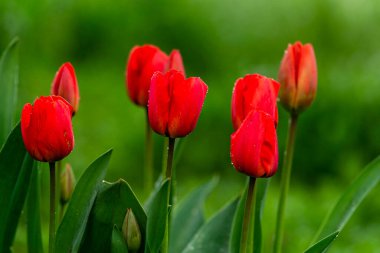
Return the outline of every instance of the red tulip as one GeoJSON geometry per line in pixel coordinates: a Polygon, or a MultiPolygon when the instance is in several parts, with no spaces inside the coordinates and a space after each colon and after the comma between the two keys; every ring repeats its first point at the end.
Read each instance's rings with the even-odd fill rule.
{"type": "Polygon", "coordinates": [[[142,46],[136,46],[131,50],[128,61],[126,75],[126,80],[128,93],[132,101],[136,104],[142,106],[146,106],[148,101],[148,94],[152,76],[154,72],[159,71],[164,73],[173,69],[185,73],[181,55],[178,50],[173,50],[169,57],[157,47],[152,45],[144,45],[142,46]]]}
{"type": "Polygon", "coordinates": [[[173,138],[182,137],[188,135],[195,127],[201,111],[208,88],[206,84],[198,77],[191,77],[186,80],[182,73],[174,70],[172,70],[164,74],[159,72],[155,72],[152,79],[149,95],[148,113],[150,124],[153,130],[159,134],[173,138]]]}
{"type": "Polygon", "coordinates": [[[234,129],[237,130],[251,110],[261,110],[267,113],[273,117],[275,125],[277,126],[278,118],[277,104],[276,104],[278,92],[280,86],[279,83],[274,80],[258,74],[247,75],[243,78],[239,78],[236,82],[233,90],[232,101],[232,120],[234,129]]]}
{"type": "Polygon", "coordinates": [[[66,100],[59,96],[49,96],[45,97],[36,98],[34,105],[27,104],[23,107],[21,119],[21,128],[23,140],[26,148],[29,153],[34,159],[45,162],[52,162],[60,160],[67,156],[72,150],[74,146],[74,141],[71,118],[73,112],[73,108],[66,100]]]}
{"type": "Polygon", "coordinates": [[[302,45],[299,41],[293,45],[289,45],[282,60],[278,76],[279,81],[281,84],[280,95],[279,93],[280,101],[287,110],[294,113],[300,112],[310,106],[315,97],[317,88],[317,66],[313,46],[309,44],[302,45]]]}
{"type": "Polygon", "coordinates": [[[70,62],[65,62],[59,69],[53,81],[51,89],[51,95],[61,96],[69,102],[73,108],[73,113],[76,113],[78,111],[80,95],[79,97],[79,90],[76,76],[74,68],[70,62]]]}
{"type": "Polygon", "coordinates": [[[278,161],[278,148],[276,131],[273,118],[268,114],[262,111],[252,110],[247,116],[237,131],[231,135],[231,150],[230,148],[232,162],[237,171],[241,172],[249,176],[257,178],[260,177],[270,177],[277,171],[278,161]]]}

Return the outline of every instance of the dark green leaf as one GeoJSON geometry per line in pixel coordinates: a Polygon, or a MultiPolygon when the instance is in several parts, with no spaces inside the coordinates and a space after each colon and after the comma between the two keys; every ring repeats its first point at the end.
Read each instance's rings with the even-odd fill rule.
{"type": "Polygon", "coordinates": [[[156,195],[153,199],[150,210],[148,211],[147,230],[147,244],[149,248],[150,252],[154,253],[158,252],[162,244],[166,228],[168,212],[168,192],[169,188],[170,180],[165,180],[156,195]]]}
{"type": "Polygon", "coordinates": [[[330,245],[337,237],[339,233],[339,231],[336,231],[328,236],[320,240],[320,241],[313,245],[304,252],[306,253],[320,253],[325,252],[330,245]]]}
{"type": "Polygon", "coordinates": [[[111,246],[111,242],[112,232],[114,225],[122,229],[123,222],[128,208],[131,208],[138,223],[141,232],[142,238],[140,253],[144,252],[144,248],[147,217],[137,198],[129,185],[125,181],[120,179],[117,183],[111,183],[103,182],[100,190],[97,196],[90,214],[80,250],[80,252],[88,252],[90,249],[92,253],[110,252],[111,246]]]}
{"type": "Polygon", "coordinates": [[[27,199],[27,238],[28,252],[42,253],[43,251],[41,229],[41,220],[40,213],[41,215],[40,206],[40,171],[37,166],[38,162],[36,160],[33,167],[30,184],[27,199]]]}
{"type": "Polygon", "coordinates": [[[33,160],[25,150],[21,135],[20,124],[18,124],[11,133],[0,152],[0,215],[0,252],[10,252],[10,247],[13,241],[21,211],[26,198],[28,188],[33,165],[33,160]]]}
{"type": "Polygon", "coordinates": [[[229,240],[233,217],[238,203],[238,199],[232,202],[225,207],[216,214],[205,224],[201,228],[196,234],[186,247],[183,253],[197,253],[201,252],[224,253],[229,253],[229,240]]]}
{"type": "Polygon", "coordinates": [[[111,252],[114,253],[128,253],[128,249],[122,234],[116,226],[116,224],[113,228],[112,233],[112,241],[111,252]]]}
{"type": "Polygon", "coordinates": [[[378,157],[366,167],[362,174],[358,177],[350,187],[344,192],[331,212],[322,225],[316,237],[316,241],[329,235],[337,231],[342,231],[343,228],[362,201],[367,195],[378,183],[380,179],[380,157],[378,157]]]}
{"type": "Polygon", "coordinates": [[[204,223],[205,220],[203,212],[204,203],[206,198],[212,190],[217,184],[217,180],[218,179],[214,178],[209,182],[196,189],[192,192],[177,206],[175,206],[173,214],[172,224],[170,232],[170,243],[169,252],[175,253],[180,252],[183,250],[194,235],[204,223]]]}
{"type": "MultiPolygon", "coordinates": [[[[261,221],[265,198],[268,185],[270,179],[259,178],[256,179],[255,192],[255,202],[254,209],[255,207],[254,227],[254,237],[253,246],[252,244],[248,247],[253,248],[253,252],[261,252],[262,236],[261,221]]],[[[247,185],[246,187],[243,196],[241,197],[237,208],[235,213],[231,232],[230,243],[230,253],[239,253],[240,249],[240,244],[242,225],[244,213],[245,201],[247,197],[247,185]]]]}
{"type": "Polygon", "coordinates": [[[12,129],[14,125],[14,116],[17,99],[18,73],[18,39],[14,38],[5,50],[2,55],[0,61],[0,92],[1,96],[0,103],[0,146],[3,144],[6,138],[12,129]]]}
{"type": "Polygon", "coordinates": [[[86,226],[87,220],[94,202],[96,196],[100,187],[101,183],[105,176],[112,151],[112,149],[101,156],[90,165],[83,174],[77,184],[66,212],[56,234],[56,243],[55,252],[58,253],[77,252],[80,243],[86,226]]]}

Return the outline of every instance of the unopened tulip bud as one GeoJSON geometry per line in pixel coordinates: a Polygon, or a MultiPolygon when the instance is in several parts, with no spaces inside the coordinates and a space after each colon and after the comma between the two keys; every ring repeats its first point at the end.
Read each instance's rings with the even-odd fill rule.
{"type": "Polygon", "coordinates": [[[206,84],[198,77],[191,77],[186,80],[182,73],[174,70],[172,70],[164,74],[160,72],[155,72],[152,78],[149,96],[148,114],[149,118],[149,122],[152,128],[156,133],[173,138],[183,137],[192,132],[196,125],[201,112],[204,101],[208,88],[206,84]]]}
{"type": "Polygon", "coordinates": [[[61,173],[60,178],[60,184],[61,188],[60,195],[60,201],[62,205],[64,205],[70,200],[75,187],[76,181],[71,165],[67,163],[61,173]]]}
{"type": "Polygon", "coordinates": [[[79,98],[80,100],[78,84],[74,68],[71,63],[67,62],[62,65],[59,69],[53,81],[51,89],[51,95],[55,95],[60,96],[67,100],[71,104],[73,108],[73,114],[77,113],[79,106],[79,98]]]}
{"type": "Polygon", "coordinates": [[[247,116],[237,131],[231,135],[231,146],[230,150],[231,154],[231,160],[236,170],[249,176],[257,178],[262,177],[270,177],[277,171],[278,161],[278,151],[277,136],[275,127],[273,117],[262,111],[258,111],[252,110],[247,116]]]}
{"type": "Polygon", "coordinates": [[[278,119],[277,100],[278,91],[280,87],[280,84],[274,80],[258,74],[251,74],[246,76],[243,78],[239,78],[235,83],[233,91],[231,107],[232,107],[232,120],[234,129],[237,130],[251,110],[261,110],[272,116],[274,120],[275,125],[277,126],[278,119]]]}
{"type": "Polygon", "coordinates": [[[22,136],[26,149],[34,159],[44,162],[53,162],[61,160],[71,152],[74,146],[74,139],[72,125],[72,118],[73,108],[66,100],[59,96],[51,96],[43,97],[43,96],[36,99],[33,105],[28,103],[23,108],[21,118],[21,128],[22,136]]]}
{"type": "Polygon", "coordinates": [[[299,41],[293,45],[289,45],[282,60],[279,71],[278,77],[281,87],[279,97],[282,104],[290,113],[298,113],[309,107],[315,98],[317,87],[317,66],[313,46],[309,44],[302,45],[299,41]]]}
{"type": "Polygon", "coordinates": [[[128,208],[127,211],[122,227],[122,231],[124,239],[127,243],[129,253],[130,252],[136,252],[140,249],[141,245],[141,241],[142,241],[140,229],[137,221],[135,217],[131,208],[128,208]]]}

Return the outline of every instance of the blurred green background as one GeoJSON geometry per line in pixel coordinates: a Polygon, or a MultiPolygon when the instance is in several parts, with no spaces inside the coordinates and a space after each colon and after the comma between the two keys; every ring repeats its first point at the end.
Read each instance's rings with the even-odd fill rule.
{"type": "MultiPolygon", "coordinates": [[[[220,184],[208,199],[205,212],[209,216],[239,193],[243,188],[246,177],[235,172],[229,158],[229,137],[232,132],[230,116],[230,102],[234,80],[249,73],[260,73],[276,79],[280,61],[288,44],[298,40],[314,44],[318,65],[318,92],[314,105],[300,116],[296,144],[292,180],[286,218],[286,252],[299,252],[308,246],[322,221],[339,196],[369,162],[380,153],[380,1],[374,0],[267,1],[263,0],[248,1],[192,0],[175,1],[123,0],[106,1],[86,0],[1,0],[0,5],[0,50],[2,51],[14,36],[20,37],[20,69],[19,112],[24,103],[31,102],[38,96],[49,94],[53,77],[61,64],[70,60],[76,69],[81,98],[79,111],[73,121],[76,145],[73,153],[65,160],[71,163],[77,176],[99,155],[112,146],[114,151],[107,179],[111,181],[121,177],[127,180],[141,198],[145,198],[141,174],[143,165],[145,118],[144,111],[131,103],[125,92],[125,65],[130,49],[135,45],[153,43],[168,53],[174,48],[180,49],[188,76],[199,76],[210,86],[202,113],[195,131],[185,139],[184,151],[176,166],[179,200],[192,189],[216,175],[220,177],[220,184]]],[[[378,185],[360,207],[332,247],[330,252],[379,252],[380,240],[380,188],[378,185]]],[[[265,252],[270,252],[273,235],[281,169],[271,180],[264,216],[265,252]]],[[[287,129],[287,113],[280,107],[278,134],[281,161],[287,129]]],[[[15,252],[22,252],[25,245],[25,225],[21,221],[15,244],[15,252]]],[[[162,137],[155,135],[155,164],[157,177],[161,164],[162,137]]],[[[47,181],[42,193],[47,194],[47,181]]],[[[42,207],[47,210],[47,203],[42,207]]]]}

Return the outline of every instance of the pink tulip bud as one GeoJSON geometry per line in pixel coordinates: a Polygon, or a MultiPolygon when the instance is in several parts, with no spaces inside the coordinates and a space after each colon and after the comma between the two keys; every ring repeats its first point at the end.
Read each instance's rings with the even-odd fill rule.
{"type": "Polygon", "coordinates": [[[277,98],[279,87],[280,87],[279,83],[274,80],[258,74],[251,74],[246,76],[243,78],[239,78],[235,83],[233,91],[231,107],[232,107],[232,120],[234,129],[237,130],[251,110],[261,110],[267,113],[273,117],[275,125],[277,126],[278,119],[277,102],[277,98]]]}
{"type": "Polygon", "coordinates": [[[293,45],[289,45],[282,60],[278,76],[279,81],[281,84],[280,94],[279,95],[281,104],[290,112],[297,113],[302,111],[311,105],[315,97],[317,88],[317,66],[313,46],[309,44],[302,45],[299,41],[293,45]]]}
{"type": "Polygon", "coordinates": [[[164,74],[160,72],[155,72],[152,78],[149,96],[148,112],[150,124],[153,130],[159,134],[173,138],[183,137],[192,132],[195,127],[199,117],[208,88],[206,84],[198,77],[191,77],[186,80],[182,73],[174,70],[172,70],[164,74]]]}
{"type": "Polygon", "coordinates": [[[185,71],[181,54],[180,53],[178,50],[172,50],[172,51],[169,57],[169,69],[167,70],[176,70],[180,72],[185,76],[185,71]]]}
{"type": "Polygon", "coordinates": [[[21,128],[24,144],[28,152],[35,159],[44,162],[52,162],[61,160],[71,152],[74,146],[74,140],[71,117],[73,112],[73,108],[66,100],[59,96],[49,96],[45,97],[41,96],[35,100],[34,104],[32,105],[28,103],[23,108],[21,118],[21,128]]]}
{"type": "Polygon", "coordinates": [[[236,132],[231,135],[231,146],[230,150],[232,163],[236,170],[249,176],[257,178],[260,177],[270,177],[277,171],[278,161],[278,151],[277,136],[273,117],[262,111],[251,110],[236,132]]]}
{"type": "Polygon", "coordinates": [[[80,95],[79,97],[79,90],[76,76],[75,71],[71,63],[67,62],[62,65],[57,72],[52,84],[51,91],[51,95],[61,96],[65,99],[72,105],[74,115],[78,111],[80,95]]]}

